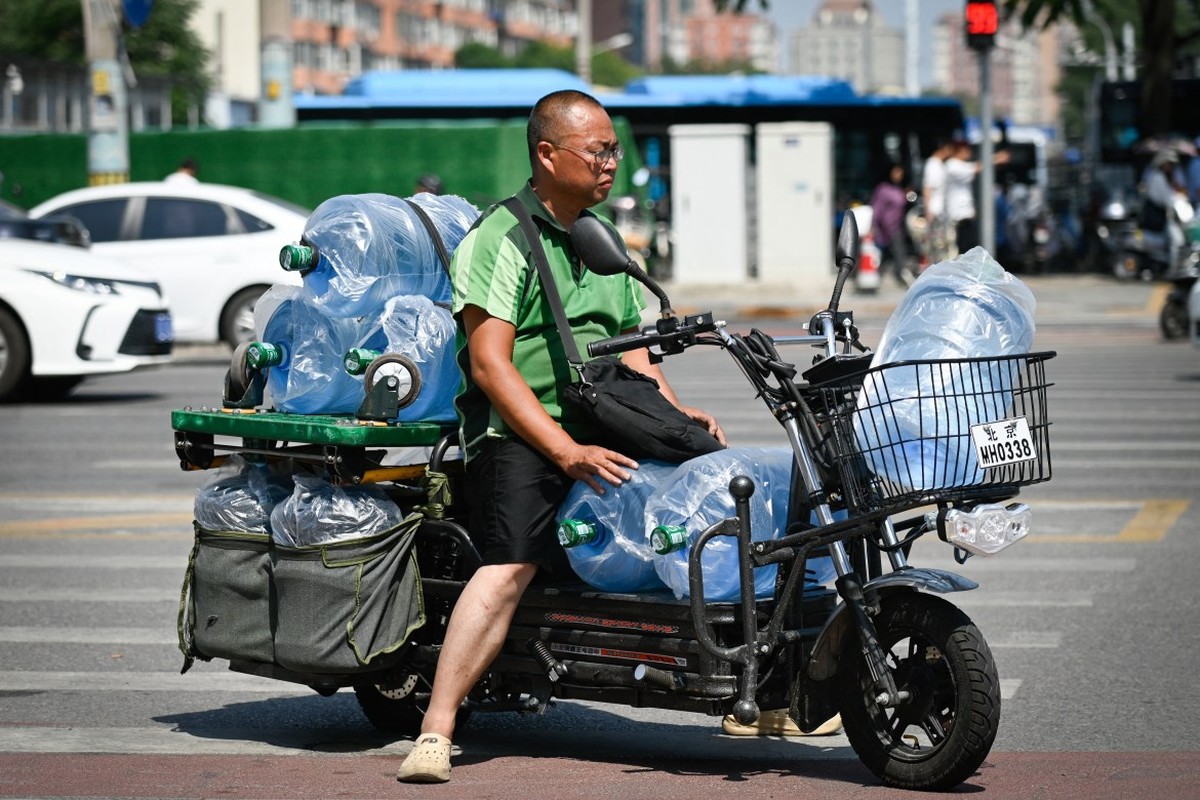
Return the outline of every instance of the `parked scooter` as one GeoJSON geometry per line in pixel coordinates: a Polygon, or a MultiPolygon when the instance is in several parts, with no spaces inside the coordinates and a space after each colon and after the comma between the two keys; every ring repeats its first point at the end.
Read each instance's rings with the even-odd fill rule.
{"type": "MultiPolygon", "coordinates": [[[[1013,500],[1021,487],[1051,479],[1045,353],[875,366],[859,338],[852,312],[839,309],[843,286],[856,272],[859,242],[852,214],[838,235],[836,280],[829,306],[812,318],[804,335],[772,336],[757,329],[735,334],[709,312],[679,318],[662,288],[640,271],[604,224],[585,216],[572,229],[573,246],[590,269],[601,274],[632,273],[662,301],[658,320],[643,330],[589,344],[592,358],[647,347],[655,363],[703,344],[728,352],[794,452],[788,522],[779,538],[763,540],[751,530],[751,496],[761,489],[743,475],[728,482],[737,514],[693,535],[688,555],[690,596],[678,601],[670,592],[604,593],[573,583],[531,586],[522,598],[501,653],[470,695],[459,716],[490,712],[546,713],[556,699],[576,699],[732,717],[750,725],[763,709],[785,709],[802,730],[812,730],[839,712],[850,744],[866,766],[887,785],[919,790],[948,790],[970,777],[985,760],[997,735],[1001,697],[995,661],[980,629],[945,596],[978,585],[959,574],[910,564],[910,545],[930,533],[952,545],[958,558],[996,553],[1029,533],[1030,508],[1013,500]],[[879,388],[915,379],[942,386],[954,375],[954,397],[971,400],[960,432],[937,439],[937,447],[897,450],[870,442],[900,414],[879,388]],[[702,553],[716,543],[734,543],[741,590],[738,602],[706,602],[702,553]],[[827,550],[837,571],[836,590],[805,586],[809,558],[827,550]],[[754,572],[767,566],[778,569],[772,597],[756,599],[754,572]],[[818,357],[784,358],[781,349],[816,348],[818,357]],[[887,470],[867,466],[889,452],[900,457],[887,470]],[[931,453],[956,453],[936,471],[931,453]]],[[[436,426],[356,425],[353,420],[188,409],[172,413],[177,452],[185,469],[210,469],[229,451],[322,472],[349,485],[376,484],[410,512],[398,529],[358,542],[282,549],[268,537],[198,529],[179,621],[184,659],[226,658],[232,670],[308,685],[323,696],[351,686],[366,716],[380,729],[413,736],[419,729],[450,612],[479,559],[463,517],[462,463],[449,459],[457,434],[440,437],[423,470],[394,466],[379,449],[426,444],[444,432],[436,426]],[[335,583],[340,607],[328,601],[335,583]]],[[[948,397],[897,400],[932,404],[938,414],[948,397]]]]}

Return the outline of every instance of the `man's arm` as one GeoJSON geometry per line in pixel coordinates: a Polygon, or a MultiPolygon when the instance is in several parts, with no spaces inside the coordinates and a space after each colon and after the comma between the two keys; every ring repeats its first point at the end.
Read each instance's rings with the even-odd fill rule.
{"type": "Polygon", "coordinates": [[[478,306],[466,305],[462,312],[470,355],[471,376],[507,424],[524,440],[552,461],[570,477],[587,482],[596,492],[604,493],[598,478],[617,486],[630,477],[627,468],[637,469],[637,462],[619,453],[602,447],[578,444],[545,410],[512,362],[516,328],[509,322],[492,316],[478,306]]]}

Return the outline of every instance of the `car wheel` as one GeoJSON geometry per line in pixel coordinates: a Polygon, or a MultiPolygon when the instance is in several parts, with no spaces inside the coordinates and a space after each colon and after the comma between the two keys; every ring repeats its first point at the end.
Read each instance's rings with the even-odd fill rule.
{"type": "Polygon", "coordinates": [[[244,342],[253,341],[255,337],[254,320],[254,309],[258,300],[265,291],[265,287],[251,287],[237,292],[227,303],[220,320],[220,338],[234,347],[244,342]]]}
{"type": "Polygon", "coordinates": [[[4,309],[0,309],[0,401],[11,398],[27,377],[30,358],[30,348],[22,327],[15,317],[4,309]]]}

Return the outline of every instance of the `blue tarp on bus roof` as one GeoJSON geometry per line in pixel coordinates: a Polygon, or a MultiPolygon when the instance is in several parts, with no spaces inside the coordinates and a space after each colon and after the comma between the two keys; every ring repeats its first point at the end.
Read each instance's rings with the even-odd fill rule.
{"type": "MultiPolygon", "coordinates": [[[[318,109],[392,107],[441,108],[529,108],[543,95],[562,89],[575,89],[596,95],[606,107],[618,112],[623,108],[710,106],[820,105],[826,106],[936,104],[937,99],[858,95],[847,81],[818,76],[786,76],[772,75],[728,76],[692,75],[643,77],[630,81],[622,91],[605,91],[594,89],[572,73],[555,69],[467,69],[459,70],[370,71],[349,81],[343,96],[295,95],[294,104],[297,109],[318,109]]],[[[955,100],[946,98],[945,104],[957,104],[955,100]]]]}

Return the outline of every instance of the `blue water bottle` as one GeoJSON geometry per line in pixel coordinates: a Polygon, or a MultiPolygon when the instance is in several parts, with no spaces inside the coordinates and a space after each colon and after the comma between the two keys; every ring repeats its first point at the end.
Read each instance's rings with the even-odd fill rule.
{"type": "MultiPolygon", "coordinates": [[[[713,525],[736,514],[734,502],[728,488],[730,480],[739,475],[746,475],[754,481],[755,491],[750,500],[751,534],[755,542],[777,538],[786,530],[793,455],[789,448],[729,448],[686,461],[661,483],[658,491],[646,503],[646,523],[651,532],[651,545],[655,552],[654,567],[660,578],[679,599],[690,596],[689,571],[689,553],[696,538],[713,525]]],[[[731,601],[741,598],[736,538],[719,536],[708,541],[701,558],[705,599],[709,601],[731,601]]],[[[778,566],[773,564],[754,570],[755,597],[762,598],[773,596],[778,566]]]]}
{"type": "Polygon", "coordinates": [[[661,480],[675,472],[676,465],[644,459],[637,470],[630,470],[631,478],[619,486],[607,486],[604,495],[598,494],[582,481],[576,482],[561,506],[558,515],[558,537],[576,574],[587,584],[600,591],[631,592],[662,589],[663,585],[656,572],[645,526],[645,504],[661,480]]]}

